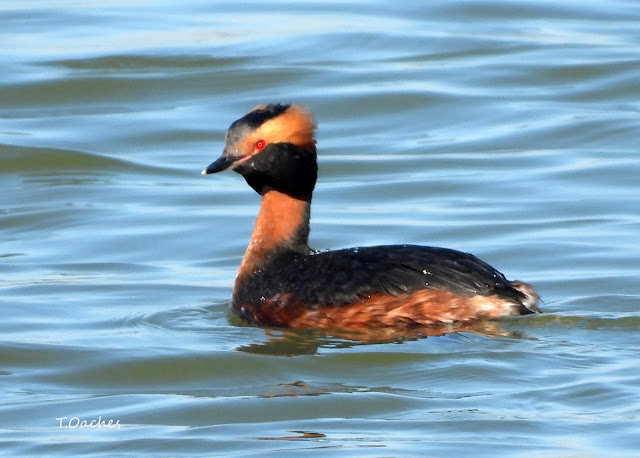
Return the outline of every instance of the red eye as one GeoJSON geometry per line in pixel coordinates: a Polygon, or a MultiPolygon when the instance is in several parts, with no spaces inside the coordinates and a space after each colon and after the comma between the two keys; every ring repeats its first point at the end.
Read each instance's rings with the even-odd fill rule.
{"type": "Polygon", "coordinates": [[[261,150],[266,147],[266,143],[264,140],[260,140],[256,142],[254,146],[255,150],[261,150]]]}

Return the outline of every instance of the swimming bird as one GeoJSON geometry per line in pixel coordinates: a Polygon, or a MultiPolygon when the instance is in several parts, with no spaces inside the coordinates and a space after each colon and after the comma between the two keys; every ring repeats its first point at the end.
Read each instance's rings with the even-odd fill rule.
{"type": "Polygon", "coordinates": [[[411,245],[392,245],[350,248],[331,251],[314,251],[309,246],[310,208],[318,171],[315,134],[316,124],[310,112],[300,105],[270,104],[258,106],[231,124],[226,134],[222,156],[203,170],[202,174],[211,174],[230,169],[242,175],[246,181],[261,197],[261,204],[248,247],[241,262],[232,291],[232,308],[235,314],[250,323],[264,327],[359,329],[389,327],[406,328],[431,327],[540,312],[537,293],[528,283],[507,280],[503,274],[471,254],[445,248],[411,245]]]}

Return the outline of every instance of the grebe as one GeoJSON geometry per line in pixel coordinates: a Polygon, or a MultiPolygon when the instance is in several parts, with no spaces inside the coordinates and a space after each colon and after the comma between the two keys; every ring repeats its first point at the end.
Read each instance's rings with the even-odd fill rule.
{"type": "Polygon", "coordinates": [[[300,105],[270,104],[256,107],[229,127],[222,156],[201,172],[210,175],[230,168],[243,176],[247,182],[263,198],[248,247],[239,268],[232,293],[232,310],[249,323],[269,327],[359,329],[378,327],[430,327],[539,312],[537,294],[529,284],[507,280],[502,273],[470,254],[444,248],[409,245],[363,247],[321,252],[312,251],[308,244],[311,199],[317,177],[317,160],[314,133],[316,125],[311,114],[300,105]]]}

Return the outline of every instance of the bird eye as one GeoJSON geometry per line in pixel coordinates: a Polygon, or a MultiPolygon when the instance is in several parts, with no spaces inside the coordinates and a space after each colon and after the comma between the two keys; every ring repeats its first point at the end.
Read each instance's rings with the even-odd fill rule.
{"type": "Polygon", "coordinates": [[[266,142],[263,140],[258,140],[255,144],[254,146],[255,150],[261,150],[266,147],[266,142]]]}

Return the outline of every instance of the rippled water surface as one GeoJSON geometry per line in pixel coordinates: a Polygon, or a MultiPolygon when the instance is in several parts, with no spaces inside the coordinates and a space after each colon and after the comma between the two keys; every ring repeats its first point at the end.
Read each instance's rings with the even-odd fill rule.
{"type": "Polygon", "coordinates": [[[7,1],[0,4],[0,311],[0,450],[10,455],[84,454],[219,455],[269,454],[281,451],[321,455],[496,455],[567,456],[636,455],[640,452],[640,197],[640,5],[634,1],[584,2],[465,1],[461,2],[314,1],[293,2],[7,1]],[[313,332],[286,332],[244,326],[227,312],[232,284],[258,208],[258,196],[234,173],[203,177],[199,171],[220,155],[227,125],[260,102],[298,102],[313,109],[319,125],[320,178],[313,200],[311,245],[318,249],[393,243],[433,244],[473,252],[512,277],[532,282],[542,295],[544,314],[503,321],[441,336],[365,341],[313,332]]]}

